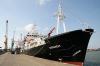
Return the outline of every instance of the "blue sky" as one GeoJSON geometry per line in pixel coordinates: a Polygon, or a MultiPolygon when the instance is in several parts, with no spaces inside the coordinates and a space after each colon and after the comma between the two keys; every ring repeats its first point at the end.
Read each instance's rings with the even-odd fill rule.
{"type": "MultiPolygon", "coordinates": [[[[57,9],[58,5],[58,0],[0,0],[0,46],[3,46],[4,37],[5,29],[5,23],[7,19],[9,22],[9,30],[8,34],[9,38],[9,47],[11,43],[11,41],[10,41],[13,35],[13,31],[15,31],[15,34],[18,36],[16,37],[20,37],[20,33],[26,34],[25,33],[24,27],[29,24],[36,24],[38,27],[38,31],[43,33],[47,34],[51,28],[51,27],[56,26],[56,19],[54,15],[57,9]]],[[[65,22],[67,31],[78,29],[81,29],[88,26],[84,25],[83,24],[83,23],[87,23],[87,25],[88,25],[95,30],[95,31],[90,40],[88,48],[100,48],[100,40],[99,36],[100,32],[100,21],[99,23],[100,19],[100,0],[63,0],[62,3],[62,5],[66,19],[63,21],[65,22]]],[[[60,30],[61,32],[62,30],[62,26],[60,30]]]]}

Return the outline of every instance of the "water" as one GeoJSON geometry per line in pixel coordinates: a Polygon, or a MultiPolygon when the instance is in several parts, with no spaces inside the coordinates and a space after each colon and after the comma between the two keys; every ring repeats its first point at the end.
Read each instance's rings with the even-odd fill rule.
{"type": "Polygon", "coordinates": [[[85,60],[84,66],[100,66],[100,51],[90,51],[92,52],[87,52],[85,60]]]}

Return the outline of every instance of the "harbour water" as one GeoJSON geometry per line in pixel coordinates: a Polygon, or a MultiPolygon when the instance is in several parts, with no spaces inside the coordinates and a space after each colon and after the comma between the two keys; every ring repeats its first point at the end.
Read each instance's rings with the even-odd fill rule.
{"type": "Polygon", "coordinates": [[[100,51],[91,51],[87,52],[85,60],[84,66],[100,66],[100,51]]]}

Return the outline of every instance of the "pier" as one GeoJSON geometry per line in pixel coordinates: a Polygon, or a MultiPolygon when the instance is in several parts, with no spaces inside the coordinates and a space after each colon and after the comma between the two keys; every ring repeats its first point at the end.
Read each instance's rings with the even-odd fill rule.
{"type": "Polygon", "coordinates": [[[70,64],[66,64],[59,62],[53,61],[45,59],[35,57],[22,54],[12,54],[8,52],[7,53],[0,55],[0,66],[77,66],[75,65],[70,64]]]}

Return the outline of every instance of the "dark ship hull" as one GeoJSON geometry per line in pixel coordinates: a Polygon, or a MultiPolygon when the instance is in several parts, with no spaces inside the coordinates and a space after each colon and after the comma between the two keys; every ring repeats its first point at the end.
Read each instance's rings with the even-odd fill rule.
{"type": "Polygon", "coordinates": [[[48,59],[53,60],[67,62],[65,61],[70,62],[84,62],[85,57],[87,48],[89,41],[90,38],[93,32],[93,29],[85,29],[87,30],[82,31],[84,30],[77,30],[64,33],[57,35],[49,37],[51,38],[46,38],[45,40],[46,44],[33,48],[30,49],[25,52],[26,54],[35,56],[48,59]]]}

